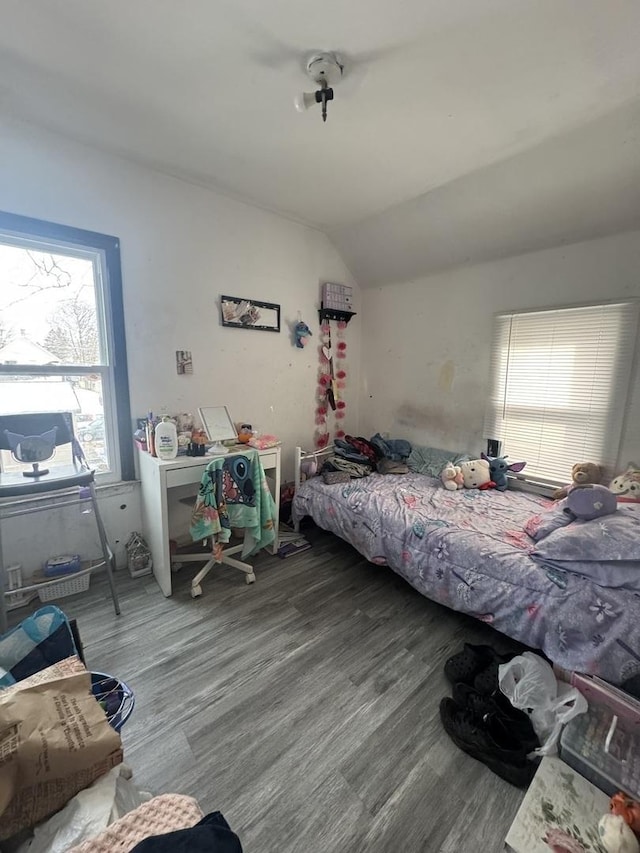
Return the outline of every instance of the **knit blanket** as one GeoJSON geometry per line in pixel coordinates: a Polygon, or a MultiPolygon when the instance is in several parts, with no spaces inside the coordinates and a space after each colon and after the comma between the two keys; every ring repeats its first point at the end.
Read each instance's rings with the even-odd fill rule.
{"type": "Polygon", "coordinates": [[[242,557],[248,557],[275,541],[275,503],[268,486],[258,452],[247,449],[246,453],[214,458],[204,471],[191,521],[190,532],[194,541],[210,538],[215,542],[224,544],[229,542],[232,528],[244,528],[245,534],[242,557]]]}

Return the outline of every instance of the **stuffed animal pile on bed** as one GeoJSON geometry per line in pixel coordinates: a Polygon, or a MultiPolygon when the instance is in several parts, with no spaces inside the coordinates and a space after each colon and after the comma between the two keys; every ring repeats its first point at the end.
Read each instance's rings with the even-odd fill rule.
{"type": "MultiPolygon", "coordinates": [[[[617,502],[640,502],[640,467],[632,463],[610,483],[609,489],[600,485],[603,474],[602,468],[597,464],[592,462],[579,462],[572,466],[572,482],[553,493],[554,500],[565,499],[578,489],[590,486],[596,487],[592,492],[575,495],[571,503],[577,508],[577,517],[585,518],[608,514],[614,511],[611,494],[615,495],[617,502]]],[[[442,470],[440,476],[444,488],[452,491],[464,488],[481,490],[495,488],[500,491],[506,491],[508,487],[508,474],[520,472],[524,469],[526,462],[509,463],[506,456],[492,457],[482,453],[480,459],[462,461],[458,466],[449,461],[442,470]]]]}
{"type": "MultiPolygon", "coordinates": [[[[607,491],[612,492],[620,503],[631,502],[640,502],[640,468],[631,462],[626,470],[612,480],[607,491]]],[[[567,497],[575,489],[589,485],[600,485],[603,474],[601,467],[593,462],[583,462],[574,464],[572,471],[572,482],[553,493],[554,500],[560,500],[567,497]]]]}
{"type": "Polygon", "coordinates": [[[483,453],[481,458],[461,462],[459,466],[452,463],[447,463],[441,473],[441,479],[445,488],[449,490],[455,490],[463,488],[484,490],[490,488],[495,488],[501,491],[505,491],[508,485],[507,474],[511,472],[520,472],[525,466],[527,462],[509,463],[506,457],[489,457],[483,453]]]}

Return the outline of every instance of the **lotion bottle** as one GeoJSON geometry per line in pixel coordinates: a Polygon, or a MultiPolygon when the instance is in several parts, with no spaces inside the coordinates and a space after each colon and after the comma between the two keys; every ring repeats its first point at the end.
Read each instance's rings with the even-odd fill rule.
{"type": "Polygon", "coordinates": [[[155,429],[155,448],[157,457],[163,460],[170,460],[176,458],[178,451],[178,447],[177,432],[175,424],[165,415],[155,429]]]}

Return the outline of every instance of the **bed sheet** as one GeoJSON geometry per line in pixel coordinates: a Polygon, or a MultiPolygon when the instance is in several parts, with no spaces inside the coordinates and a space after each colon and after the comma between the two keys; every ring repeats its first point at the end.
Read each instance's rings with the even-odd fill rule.
{"type": "Polygon", "coordinates": [[[294,521],[310,515],[318,525],[342,537],[375,565],[388,565],[426,597],[473,616],[533,648],[541,649],[563,668],[596,674],[616,684],[640,672],[640,596],[627,590],[605,588],[579,575],[538,565],[529,555],[537,545],[524,531],[525,522],[551,502],[541,497],[517,491],[444,490],[439,480],[411,472],[405,475],[378,475],[331,486],[318,477],[302,483],[293,501],[294,521]]]}

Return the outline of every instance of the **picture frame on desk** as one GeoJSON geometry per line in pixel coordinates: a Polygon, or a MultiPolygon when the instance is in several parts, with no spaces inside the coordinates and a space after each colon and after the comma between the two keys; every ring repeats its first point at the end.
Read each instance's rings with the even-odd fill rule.
{"type": "Polygon", "coordinates": [[[210,441],[217,442],[237,441],[238,438],[237,431],[226,406],[210,406],[206,407],[199,407],[198,412],[206,434],[210,441]]]}

